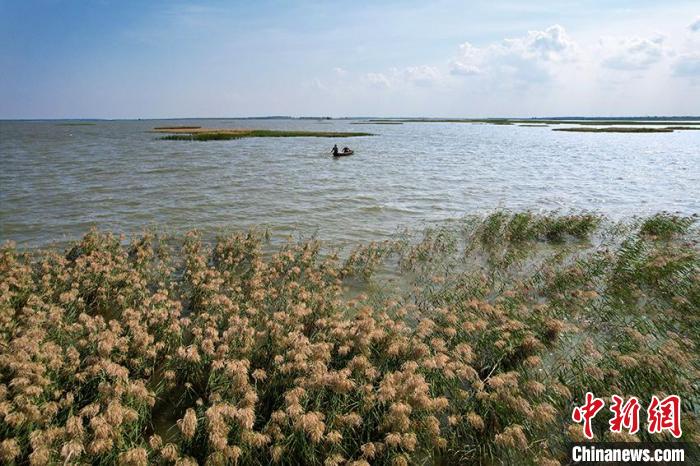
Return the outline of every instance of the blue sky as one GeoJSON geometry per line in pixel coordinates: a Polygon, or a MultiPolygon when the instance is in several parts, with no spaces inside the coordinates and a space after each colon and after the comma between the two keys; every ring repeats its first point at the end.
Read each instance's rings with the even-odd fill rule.
{"type": "Polygon", "coordinates": [[[607,0],[559,1],[325,1],[134,1],[0,0],[0,118],[134,118],[281,115],[454,116],[504,116],[674,114],[700,114],[700,3],[696,1],[607,0]]]}

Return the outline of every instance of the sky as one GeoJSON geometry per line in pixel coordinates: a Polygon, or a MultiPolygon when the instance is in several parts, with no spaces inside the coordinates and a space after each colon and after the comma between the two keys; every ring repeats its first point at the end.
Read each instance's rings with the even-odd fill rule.
{"type": "Polygon", "coordinates": [[[258,1],[0,0],[0,118],[148,118],[225,117],[277,115],[307,116],[500,117],[559,116],[700,115],[700,0],[556,0],[308,1],[258,1]]]}

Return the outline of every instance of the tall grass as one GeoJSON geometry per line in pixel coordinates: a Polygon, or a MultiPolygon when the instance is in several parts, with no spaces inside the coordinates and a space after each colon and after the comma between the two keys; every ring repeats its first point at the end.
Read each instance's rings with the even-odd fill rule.
{"type": "Polygon", "coordinates": [[[683,217],[664,212],[653,215],[643,222],[641,229],[641,233],[648,236],[657,237],[668,240],[674,236],[682,235],[686,233],[696,220],[694,217],[683,217]]]}
{"type": "MultiPolygon", "coordinates": [[[[683,441],[699,442],[700,364],[700,265],[695,228],[685,219],[664,215],[621,226],[590,213],[570,216],[499,212],[485,218],[468,218],[458,226],[443,226],[380,243],[362,245],[342,259],[325,252],[318,241],[269,245],[264,234],[253,231],[207,240],[194,231],[176,243],[148,234],[127,244],[111,234],[91,231],[66,252],[20,252],[8,244],[0,249],[0,458],[3,464],[236,464],[559,464],[565,461],[567,441],[582,439],[581,426],[571,423],[571,411],[588,390],[609,401],[613,393],[648,400],[652,394],[678,394],[683,400],[683,441]],[[364,293],[349,295],[346,287],[360,284],[364,293]]],[[[669,440],[665,435],[611,435],[607,430],[607,409],[594,419],[597,440],[669,440]]]]}

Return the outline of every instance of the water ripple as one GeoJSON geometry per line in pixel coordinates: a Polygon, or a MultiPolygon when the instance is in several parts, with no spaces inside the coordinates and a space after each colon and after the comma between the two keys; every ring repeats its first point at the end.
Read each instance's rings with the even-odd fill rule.
{"type": "MultiPolygon", "coordinates": [[[[195,120],[191,121],[104,121],[92,126],[63,128],[54,122],[0,122],[0,241],[13,240],[24,246],[45,245],[55,240],[78,238],[91,225],[133,234],[152,224],[177,233],[195,227],[209,232],[264,224],[279,234],[299,233],[342,242],[390,237],[398,229],[495,208],[596,210],[618,217],[668,210],[689,214],[700,212],[699,131],[649,134],[596,134],[553,132],[548,129],[466,124],[407,124],[372,128],[379,136],[335,141],[323,138],[277,138],[199,143],[160,140],[148,130],[155,126],[178,124],[217,127],[253,127],[277,129],[318,130],[314,121],[195,120]],[[334,142],[354,148],[356,155],[335,161],[327,153],[334,142]]],[[[354,131],[349,121],[331,121],[322,128],[329,131],[354,131]]]]}

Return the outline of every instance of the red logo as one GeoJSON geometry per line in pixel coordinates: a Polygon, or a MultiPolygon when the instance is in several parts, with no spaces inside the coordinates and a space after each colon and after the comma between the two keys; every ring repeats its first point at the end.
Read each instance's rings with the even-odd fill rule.
{"type": "Polygon", "coordinates": [[[609,422],[611,432],[621,433],[623,428],[627,430],[631,434],[636,434],[639,430],[639,413],[641,406],[637,398],[632,396],[627,402],[623,404],[624,399],[617,395],[613,395],[612,398],[613,402],[610,407],[610,409],[614,415],[613,417],[609,422]]]}
{"type": "Polygon", "coordinates": [[[660,401],[657,396],[652,396],[652,400],[647,410],[648,429],[649,433],[660,433],[666,429],[676,438],[681,438],[682,432],[680,422],[680,398],[676,395],[671,395],[660,401]]]}
{"type": "Polygon", "coordinates": [[[592,420],[596,415],[604,406],[604,401],[599,398],[595,398],[591,392],[586,392],[586,403],[580,407],[575,407],[572,416],[573,421],[579,423],[583,422],[584,429],[584,435],[589,439],[593,439],[592,426],[592,420]]]}
{"type": "MultiPolygon", "coordinates": [[[[676,395],[670,395],[660,401],[657,396],[653,396],[647,410],[647,431],[652,434],[668,431],[676,438],[680,438],[682,434],[680,418],[680,397],[676,395]]],[[[633,435],[640,431],[639,415],[641,405],[638,399],[633,396],[626,401],[618,395],[612,395],[612,402],[610,408],[613,415],[609,422],[609,428],[611,432],[620,433],[624,430],[633,435]]],[[[591,392],[586,392],[584,405],[574,408],[572,415],[573,422],[583,423],[583,432],[586,438],[593,439],[592,420],[605,404],[603,400],[594,396],[591,392]]]]}

